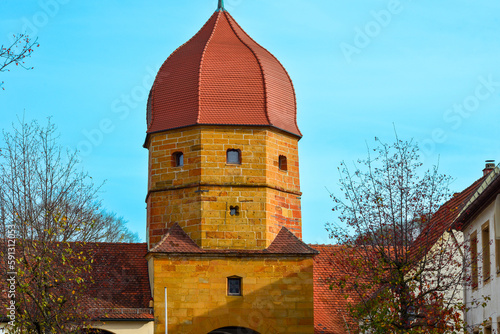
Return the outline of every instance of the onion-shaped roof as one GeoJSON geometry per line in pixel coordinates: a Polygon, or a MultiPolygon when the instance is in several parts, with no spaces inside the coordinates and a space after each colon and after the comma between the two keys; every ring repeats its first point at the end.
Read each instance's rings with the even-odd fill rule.
{"type": "Polygon", "coordinates": [[[197,34],[171,54],[161,67],[149,95],[147,111],[147,134],[200,124],[221,125],[248,125],[271,126],[301,137],[296,121],[296,102],[294,89],[290,77],[282,65],[273,55],[247,35],[227,11],[220,7],[210,18],[197,34]]]}

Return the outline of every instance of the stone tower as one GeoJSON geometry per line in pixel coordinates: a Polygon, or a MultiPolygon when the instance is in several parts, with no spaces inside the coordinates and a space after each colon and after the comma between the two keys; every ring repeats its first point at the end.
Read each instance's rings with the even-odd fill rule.
{"type": "Polygon", "coordinates": [[[301,221],[298,144],[301,135],[296,122],[296,101],[292,83],[286,71],[276,58],[250,38],[223,7],[223,1],[219,0],[219,7],[197,34],[171,54],[159,70],[149,96],[147,108],[147,137],[144,145],[149,151],[149,170],[147,204],[148,263],[154,303],[155,333],[165,333],[167,328],[172,333],[238,333],[243,334],[276,333],[313,333],[313,258],[318,252],[301,242],[301,221]]]}
{"type": "Polygon", "coordinates": [[[147,203],[148,241],[150,248],[160,241],[166,230],[176,223],[202,248],[226,249],[263,249],[269,246],[281,228],[286,227],[301,239],[301,224],[298,145],[301,135],[296,122],[296,103],[293,85],[285,69],[276,58],[250,38],[226,11],[218,9],[194,37],[175,51],[160,68],[149,96],[147,115],[148,128],[145,146],[149,151],[149,173],[147,203]]]}

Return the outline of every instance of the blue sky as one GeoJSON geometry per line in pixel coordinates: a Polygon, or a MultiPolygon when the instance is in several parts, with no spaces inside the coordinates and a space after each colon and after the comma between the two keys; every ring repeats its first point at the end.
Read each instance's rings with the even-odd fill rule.
{"type": "MultiPolygon", "coordinates": [[[[441,171],[456,178],[450,188],[458,192],[481,176],[486,158],[500,160],[500,62],[500,2],[492,0],[414,0],[410,1],[386,0],[225,0],[226,7],[244,30],[282,62],[294,82],[298,105],[298,124],[304,136],[299,143],[304,241],[311,243],[329,243],[324,224],[336,220],[327,190],[337,192],[338,166],[341,160],[348,162],[365,157],[367,143],[373,146],[375,135],[388,143],[394,140],[393,123],[402,139],[414,138],[421,146],[425,165],[430,167],[439,160],[441,171]]],[[[128,220],[130,229],[145,238],[147,175],[147,150],[142,147],[146,131],[145,115],[147,94],[160,65],[175,49],[194,35],[212,14],[217,4],[216,0],[79,1],[75,0],[3,0],[0,4],[0,44],[6,44],[12,34],[25,31],[39,38],[40,46],[27,63],[35,68],[29,72],[15,68],[0,75],[5,91],[0,91],[0,128],[8,128],[24,111],[26,118],[42,120],[50,115],[59,128],[61,142],[70,149],[79,149],[82,154],[82,166],[98,183],[107,180],[101,195],[105,207],[128,220]]]]}

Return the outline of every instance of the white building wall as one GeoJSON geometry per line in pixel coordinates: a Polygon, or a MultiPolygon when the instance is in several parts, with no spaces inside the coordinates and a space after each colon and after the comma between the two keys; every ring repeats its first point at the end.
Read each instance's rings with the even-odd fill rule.
{"type": "MultiPolygon", "coordinates": [[[[478,287],[473,289],[470,281],[465,288],[465,301],[466,307],[471,309],[466,314],[466,321],[471,333],[475,329],[479,328],[483,322],[491,322],[493,332],[498,334],[498,323],[500,315],[500,274],[497,270],[496,266],[495,249],[495,243],[500,241],[495,239],[495,202],[493,202],[475,218],[471,224],[465,229],[465,234],[468,245],[471,239],[471,235],[476,231],[477,237],[478,263],[478,287]],[[482,246],[483,242],[482,227],[487,222],[489,222],[490,271],[491,274],[489,280],[485,281],[483,275],[483,253],[482,246]],[[492,299],[486,302],[486,306],[478,305],[473,305],[473,301],[480,302],[484,301],[484,295],[492,299]]],[[[471,278],[471,267],[469,262],[466,268],[466,276],[471,278]]],[[[467,248],[469,261],[470,259],[470,249],[467,248]]]]}

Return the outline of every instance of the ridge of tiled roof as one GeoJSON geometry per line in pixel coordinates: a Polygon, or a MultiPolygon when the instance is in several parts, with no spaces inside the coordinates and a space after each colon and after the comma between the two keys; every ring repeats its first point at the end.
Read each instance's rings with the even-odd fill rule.
{"type": "Polygon", "coordinates": [[[227,11],[221,10],[215,12],[200,30],[188,41],[170,55],[159,70],[149,96],[147,107],[147,134],[195,125],[238,125],[271,126],[301,137],[296,120],[296,98],[292,82],[287,72],[280,62],[267,50],[258,44],[241,28],[227,11]]]}
{"type": "Polygon", "coordinates": [[[198,246],[184,231],[176,222],[167,232],[162,239],[155,247],[150,250],[151,253],[186,254],[215,255],[219,254],[234,255],[246,254],[251,255],[313,255],[318,254],[316,250],[310,247],[298,238],[285,227],[282,227],[275,239],[271,243],[268,248],[261,250],[231,249],[204,249],[198,246]]]}

